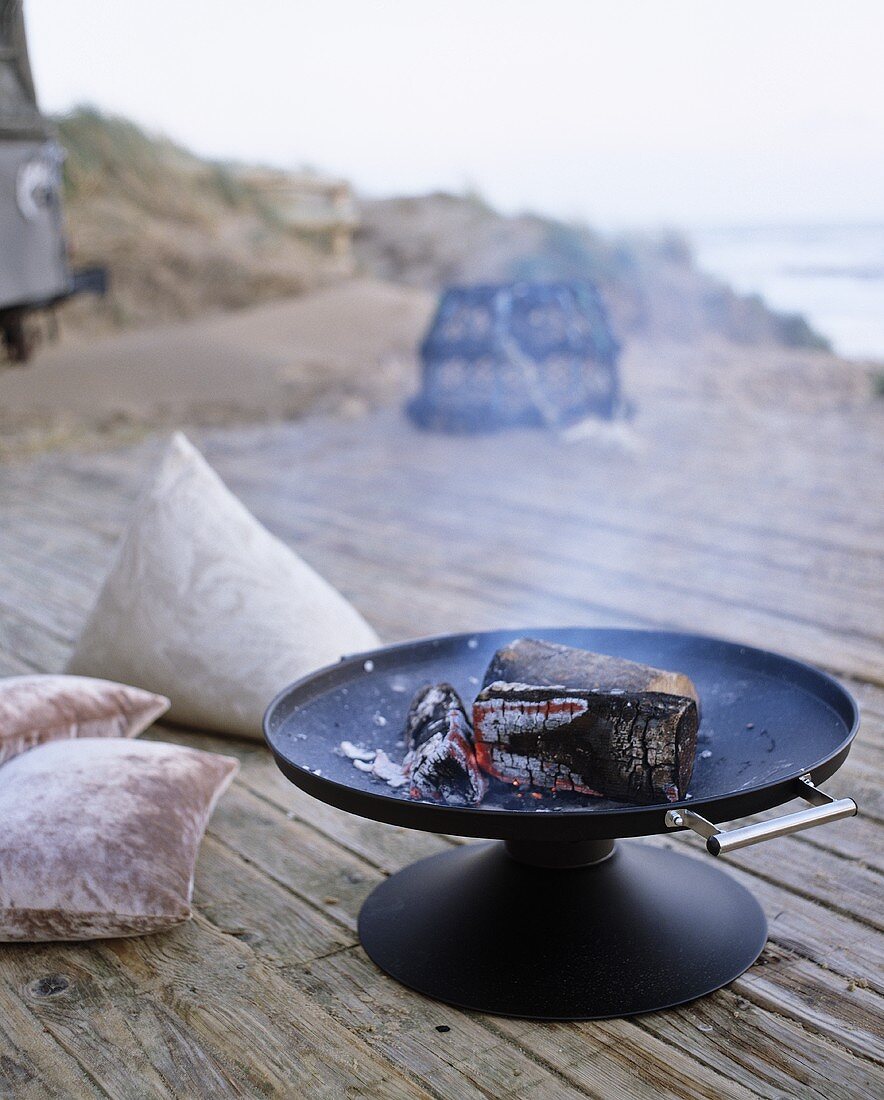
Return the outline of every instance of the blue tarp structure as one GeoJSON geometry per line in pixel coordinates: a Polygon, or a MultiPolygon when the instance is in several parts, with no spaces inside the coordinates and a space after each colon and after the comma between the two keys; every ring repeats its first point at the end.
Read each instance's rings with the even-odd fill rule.
{"type": "Polygon", "coordinates": [[[421,349],[422,390],[408,405],[409,416],[422,427],[451,432],[481,432],[519,425],[567,426],[588,416],[611,418],[619,408],[618,345],[611,332],[607,314],[597,290],[587,282],[565,283],[522,283],[453,287],[446,290],[421,349]]]}

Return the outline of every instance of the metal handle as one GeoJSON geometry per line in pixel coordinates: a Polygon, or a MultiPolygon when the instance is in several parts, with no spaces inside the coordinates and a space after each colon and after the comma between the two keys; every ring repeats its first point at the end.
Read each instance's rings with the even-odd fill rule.
{"type": "Polygon", "coordinates": [[[665,821],[668,828],[689,828],[705,838],[707,851],[714,856],[746,846],[807,829],[814,826],[856,815],[858,806],[851,798],[837,799],[816,788],[809,773],[796,780],[798,787],[797,794],[811,804],[811,808],[799,811],[774,820],[761,822],[733,830],[723,830],[700,815],[690,810],[673,809],[666,812],[665,821]]]}

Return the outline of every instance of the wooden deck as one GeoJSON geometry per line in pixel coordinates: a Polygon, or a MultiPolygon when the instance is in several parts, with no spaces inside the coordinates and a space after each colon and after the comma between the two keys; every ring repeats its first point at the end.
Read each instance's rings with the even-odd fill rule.
{"type": "MultiPolygon", "coordinates": [[[[726,866],[760,898],[770,921],[771,939],[758,964],[730,987],[686,1007],[623,1021],[544,1025],[461,1012],[402,989],[368,962],[354,934],[358,906],[381,876],[457,841],[356,819],[308,799],[282,779],[260,746],[163,729],[163,736],[238,754],[243,771],[213,816],[197,869],[194,921],[167,934],[84,945],[8,946],[0,950],[0,1093],[18,1098],[290,1096],[313,1097],[543,1097],[852,1098],[884,1095],[881,999],[882,926],[884,703],[881,475],[884,437],[881,407],[855,400],[809,409],[756,401],[738,409],[683,388],[645,406],[636,427],[643,451],[589,442],[566,445],[538,432],[469,441],[418,435],[391,412],[352,422],[326,421],[201,434],[195,438],[224,478],[267,525],[299,550],[354,600],[388,640],[443,631],[555,623],[667,626],[701,631],[775,648],[838,674],[861,701],[864,725],[848,763],[826,788],[859,801],[860,817],[737,852],[726,866]]],[[[139,485],[161,445],[155,439],[123,451],[55,455],[0,469],[0,671],[59,670],[84,618],[139,485]]],[[[657,839],[708,860],[695,837],[657,839]]]]}

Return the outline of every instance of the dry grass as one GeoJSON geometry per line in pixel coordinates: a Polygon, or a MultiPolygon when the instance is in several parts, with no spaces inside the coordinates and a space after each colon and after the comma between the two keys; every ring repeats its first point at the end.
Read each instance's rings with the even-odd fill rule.
{"type": "Polygon", "coordinates": [[[203,161],[164,139],[151,137],[129,122],[82,109],[59,122],[60,136],[67,152],[65,171],[66,216],[74,264],[105,264],[110,270],[110,293],[104,301],[83,298],[65,306],[61,317],[66,330],[93,333],[195,317],[299,294],[334,280],[342,275],[340,264],[282,225],[272,208],[228,167],[203,161]]]}

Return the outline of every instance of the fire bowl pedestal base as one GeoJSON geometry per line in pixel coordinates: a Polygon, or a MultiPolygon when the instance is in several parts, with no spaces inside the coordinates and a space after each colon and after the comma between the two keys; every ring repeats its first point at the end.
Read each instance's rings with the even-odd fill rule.
{"type": "Polygon", "coordinates": [[[414,863],[378,886],[364,903],[359,919],[359,934],[365,951],[380,968],[405,985],[438,1000],[481,1012],[525,1018],[567,1020],[619,1017],[671,1007],[699,997],[731,982],[755,962],[765,943],[768,925],[755,897],[710,862],[638,843],[597,842],[582,852],[572,846],[543,845],[547,853],[496,843],[460,847],[414,863]],[[583,866],[569,866],[568,850],[582,858],[583,866]]]}

